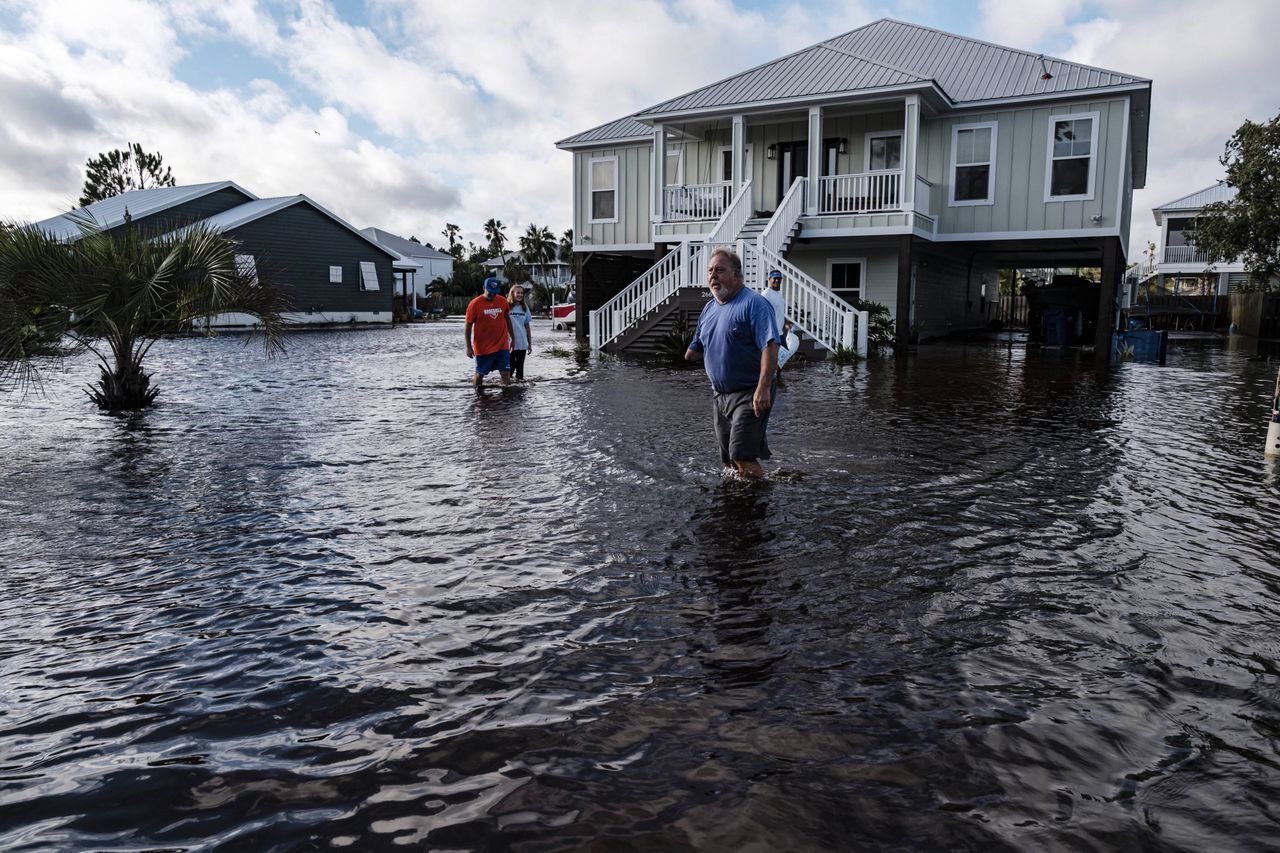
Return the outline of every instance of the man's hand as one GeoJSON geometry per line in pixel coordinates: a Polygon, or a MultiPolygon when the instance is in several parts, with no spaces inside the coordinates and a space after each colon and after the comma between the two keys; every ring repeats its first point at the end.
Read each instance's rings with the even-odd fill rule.
{"type": "Polygon", "coordinates": [[[469,358],[473,358],[474,356],[473,348],[469,342],[466,346],[466,356],[469,358]]]}
{"type": "Polygon", "coordinates": [[[761,417],[771,409],[772,401],[771,387],[758,388],[753,395],[753,411],[756,417],[761,417]]]}

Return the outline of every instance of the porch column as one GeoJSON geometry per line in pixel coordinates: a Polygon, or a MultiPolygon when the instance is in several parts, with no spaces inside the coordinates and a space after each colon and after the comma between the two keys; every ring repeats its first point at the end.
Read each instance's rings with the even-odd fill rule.
{"type": "Polygon", "coordinates": [[[665,221],[666,217],[665,201],[666,171],[667,159],[666,155],[665,128],[661,123],[654,126],[653,139],[653,159],[651,172],[653,176],[651,212],[651,222],[658,223],[665,221]]]}
{"type": "Polygon", "coordinates": [[[1229,274],[1224,272],[1223,273],[1219,273],[1216,291],[1217,295],[1225,295],[1229,294],[1229,274]]]}
{"type": "MultiPolygon", "coordinates": [[[[815,106],[809,108],[808,149],[808,159],[809,191],[806,195],[806,214],[815,217],[819,211],[819,184],[823,163],[823,107],[815,106]]],[[[782,192],[786,192],[789,188],[783,187],[782,192]]]]}
{"type": "Polygon", "coordinates": [[[913,238],[909,233],[898,237],[897,266],[896,315],[895,322],[895,344],[899,353],[905,353],[907,345],[910,344],[911,308],[911,275],[913,262],[912,255],[913,238]]]}
{"type": "Polygon", "coordinates": [[[731,161],[731,179],[732,183],[730,197],[736,196],[744,180],[745,132],[745,125],[744,116],[735,114],[732,118],[732,129],[731,142],[732,148],[731,161]]]}
{"type": "Polygon", "coordinates": [[[1122,247],[1118,238],[1103,238],[1100,289],[1095,344],[1095,362],[1100,366],[1109,364],[1112,333],[1115,321],[1114,303],[1118,283],[1123,275],[1125,263],[1122,247]]]}
{"type": "Polygon", "coordinates": [[[904,210],[915,210],[915,182],[917,169],[916,165],[919,130],[919,112],[920,100],[918,95],[910,94],[905,97],[903,144],[901,167],[903,172],[902,205],[904,210]]]}

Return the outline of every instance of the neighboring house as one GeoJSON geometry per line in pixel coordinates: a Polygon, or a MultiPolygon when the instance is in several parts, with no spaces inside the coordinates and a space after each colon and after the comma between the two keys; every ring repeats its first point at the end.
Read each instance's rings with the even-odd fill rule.
{"type": "MultiPolygon", "coordinates": [[[[305,195],[261,199],[229,180],[212,183],[131,191],[35,224],[44,232],[71,240],[81,234],[71,215],[88,213],[106,233],[120,233],[128,216],[134,224],[150,233],[164,233],[202,222],[214,227],[239,244],[237,259],[243,269],[252,269],[278,285],[286,295],[285,320],[296,323],[391,323],[393,268],[396,256],[305,195]]],[[[249,325],[256,321],[246,315],[222,315],[210,324],[226,326],[249,325]]]]}
{"type": "Polygon", "coordinates": [[[507,263],[513,260],[519,261],[524,265],[530,281],[543,285],[559,288],[571,286],[573,282],[572,265],[559,260],[546,263],[527,264],[523,262],[520,252],[507,252],[483,262],[486,273],[506,282],[505,268],[507,263]]]}
{"type": "Polygon", "coordinates": [[[451,255],[374,227],[361,229],[362,234],[398,256],[394,266],[397,280],[395,292],[407,295],[416,303],[417,297],[430,295],[430,284],[438,278],[447,281],[452,280],[454,259],[451,255]]]}
{"type": "Polygon", "coordinates": [[[1151,209],[1156,222],[1161,228],[1160,247],[1154,257],[1142,258],[1137,277],[1138,284],[1155,278],[1157,290],[1185,295],[1226,294],[1249,281],[1242,260],[1237,258],[1228,263],[1213,263],[1209,257],[1196,249],[1194,238],[1197,214],[1208,204],[1233,200],[1237,191],[1222,180],[1214,185],[1151,209]]]}
{"type": "Polygon", "coordinates": [[[684,288],[703,286],[706,243],[731,243],[743,247],[749,286],[760,287],[764,268],[782,268],[792,319],[823,346],[855,345],[861,332],[850,304],[858,298],[885,304],[894,316],[899,341],[983,325],[985,292],[993,293],[999,268],[1061,265],[1102,267],[1104,283],[1099,301],[1100,337],[1109,330],[1130,228],[1132,190],[1145,184],[1151,81],[886,19],[881,20],[563,140],[557,146],[572,153],[575,250],[580,257],[579,330],[587,325],[593,346],[622,349],[684,288]]]}

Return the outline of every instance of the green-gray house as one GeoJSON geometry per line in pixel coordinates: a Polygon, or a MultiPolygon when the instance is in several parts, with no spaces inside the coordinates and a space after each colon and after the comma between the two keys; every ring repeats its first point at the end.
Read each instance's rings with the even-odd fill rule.
{"type": "Polygon", "coordinates": [[[894,313],[899,338],[928,337],[983,324],[987,300],[995,300],[999,267],[1069,265],[1100,266],[1104,277],[1099,315],[1109,317],[1128,242],[1132,191],[1145,183],[1151,83],[1145,79],[1004,47],[886,18],[557,142],[573,155],[574,246],[584,267],[579,286],[579,325],[597,348],[622,349],[683,289],[702,285],[706,246],[725,242],[741,248],[750,286],[759,287],[766,267],[783,270],[791,318],[822,345],[857,344],[861,323],[849,303],[856,298],[883,303],[894,313]]]}

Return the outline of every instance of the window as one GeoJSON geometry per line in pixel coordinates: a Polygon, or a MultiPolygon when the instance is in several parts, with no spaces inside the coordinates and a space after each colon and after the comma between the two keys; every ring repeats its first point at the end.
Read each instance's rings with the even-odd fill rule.
{"type": "Polygon", "coordinates": [[[950,205],[957,206],[992,204],[994,200],[994,157],[996,149],[997,125],[993,122],[989,123],[954,126],[952,132],[952,158],[953,166],[950,205]]]}
{"type": "Polygon", "coordinates": [[[833,294],[853,304],[863,296],[866,263],[865,258],[833,258],[828,261],[828,279],[833,294]]]}
{"type": "Polygon", "coordinates": [[[866,167],[868,171],[901,169],[902,141],[902,134],[897,132],[868,133],[866,144],[866,167]]]}
{"type": "Polygon", "coordinates": [[[1097,113],[1064,116],[1052,116],[1050,120],[1049,161],[1046,179],[1046,200],[1092,199],[1094,194],[1094,170],[1098,117],[1097,113]]]}
{"type": "Polygon", "coordinates": [[[372,261],[360,261],[361,279],[361,289],[367,291],[375,291],[380,289],[379,284],[376,263],[372,261]]]}
{"type": "Polygon", "coordinates": [[[331,265],[329,268],[329,279],[330,283],[342,283],[342,267],[339,265],[331,265]]]}
{"type": "MultiPolygon", "coordinates": [[[[732,147],[720,147],[720,174],[718,181],[732,181],[732,147]]],[[[748,145],[744,147],[743,180],[748,181],[752,179],[753,170],[752,157],[752,146],[748,145]]]]}
{"type": "Polygon", "coordinates": [[[252,284],[258,284],[258,277],[256,269],[256,262],[253,254],[236,254],[235,261],[238,272],[252,284]]]}
{"type": "Polygon", "coordinates": [[[667,186],[673,186],[684,185],[684,150],[682,146],[670,146],[667,151],[666,172],[665,177],[667,186]]]}
{"type": "Polygon", "coordinates": [[[589,166],[590,222],[618,222],[617,206],[618,161],[616,157],[590,160],[589,166]]]}

